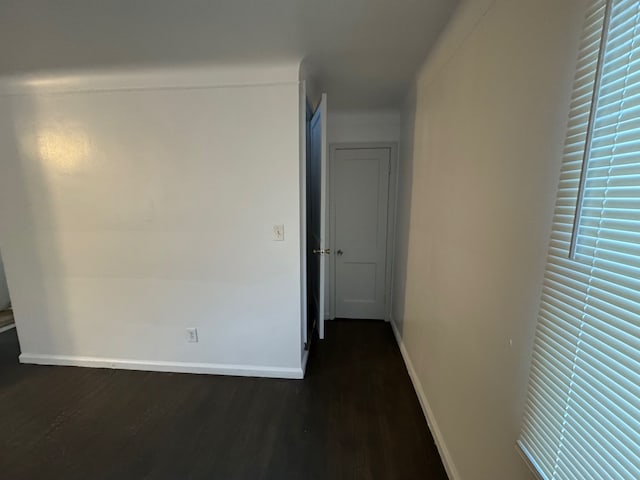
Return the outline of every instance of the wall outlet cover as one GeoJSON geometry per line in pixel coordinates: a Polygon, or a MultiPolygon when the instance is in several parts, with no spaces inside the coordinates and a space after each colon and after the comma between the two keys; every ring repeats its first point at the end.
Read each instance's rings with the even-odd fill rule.
{"type": "Polygon", "coordinates": [[[197,343],[198,341],[198,337],[197,328],[187,328],[186,331],[186,336],[187,342],[192,343],[197,343]]]}

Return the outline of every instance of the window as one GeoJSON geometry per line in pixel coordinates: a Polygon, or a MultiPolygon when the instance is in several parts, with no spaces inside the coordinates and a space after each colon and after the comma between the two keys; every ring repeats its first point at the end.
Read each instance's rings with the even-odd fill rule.
{"type": "Polygon", "coordinates": [[[590,0],[579,57],[540,309],[530,376],[529,389],[519,446],[544,480],[640,480],[640,0],[590,0]]]}

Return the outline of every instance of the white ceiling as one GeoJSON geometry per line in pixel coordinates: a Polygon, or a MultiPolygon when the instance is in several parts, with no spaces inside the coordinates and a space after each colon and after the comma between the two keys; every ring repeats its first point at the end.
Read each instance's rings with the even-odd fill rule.
{"type": "Polygon", "coordinates": [[[239,63],[305,59],[305,63],[318,79],[319,87],[330,95],[332,107],[338,110],[397,108],[402,101],[406,88],[449,18],[459,0],[0,0],[0,74],[73,68],[145,66],[163,66],[181,63],[239,63]]]}

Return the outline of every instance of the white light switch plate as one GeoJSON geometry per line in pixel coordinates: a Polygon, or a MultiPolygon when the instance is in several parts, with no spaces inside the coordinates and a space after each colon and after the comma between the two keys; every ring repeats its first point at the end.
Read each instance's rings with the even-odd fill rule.
{"type": "Polygon", "coordinates": [[[273,230],[273,240],[276,241],[284,241],[284,225],[274,225],[273,230]]]}

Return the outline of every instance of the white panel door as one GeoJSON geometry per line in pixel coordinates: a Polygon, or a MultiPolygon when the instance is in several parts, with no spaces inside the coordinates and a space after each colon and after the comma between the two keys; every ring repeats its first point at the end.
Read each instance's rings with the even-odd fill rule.
{"type": "MultiPolygon", "coordinates": [[[[310,154],[308,166],[307,186],[308,204],[307,226],[308,248],[307,256],[308,282],[308,296],[311,301],[309,307],[309,316],[310,322],[317,321],[319,338],[324,339],[325,271],[325,255],[329,254],[330,250],[326,248],[325,228],[326,220],[327,153],[326,131],[327,113],[327,103],[326,94],[323,94],[321,101],[310,122],[310,154]]],[[[313,335],[313,325],[309,330],[309,335],[313,335]]]]}
{"type": "Polygon", "coordinates": [[[390,148],[377,148],[357,149],[341,148],[336,150],[331,170],[332,174],[333,199],[332,210],[334,230],[335,274],[335,314],[340,318],[385,319],[385,295],[390,156],[390,148]]]}

